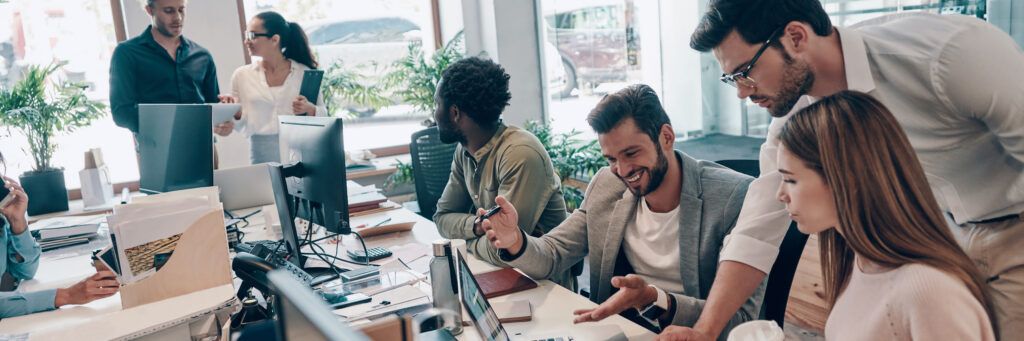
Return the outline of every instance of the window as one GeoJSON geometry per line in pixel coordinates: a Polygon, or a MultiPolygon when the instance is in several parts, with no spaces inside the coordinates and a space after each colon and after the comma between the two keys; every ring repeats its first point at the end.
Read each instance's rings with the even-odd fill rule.
{"type": "Polygon", "coordinates": [[[330,78],[332,68],[353,72],[358,75],[357,83],[367,87],[363,92],[350,95],[338,94],[327,104],[330,113],[345,120],[344,144],[348,150],[367,149],[406,144],[411,134],[424,128],[422,122],[430,116],[431,111],[418,108],[412,103],[406,103],[392,91],[383,90],[379,86],[394,69],[391,65],[407,56],[411,44],[419,45],[428,57],[436,47],[434,15],[431,0],[347,1],[319,0],[244,0],[245,18],[251,18],[262,11],[276,11],[290,21],[300,23],[306,31],[321,68],[327,70],[330,78]],[[379,101],[366,100],[375,96],[379,101]]]}
{"type": "Polygon", "coordinates": [[[579,131],[585,139],[596,137],[585,121],[587,115],[605,94],[612,93],[632,84],[641,83],[651,86],[659,95],[679,138],[702,135],[706,129],[701,109],[699,54],[688,48],[688,39],[676,34],[662,36],[662,32],[692,31],[697,21],[697,4],[692,2],[645,0],[544,0],[540,2],[542,21],[542,48],[549,99],[546,116],[555,132],[579,131]],[[678,11],[687,13],[681,20],[678,11]]]}
{"type": "MultiPolygon", "coordinates": [[[[64,79],[85,82],[90,86],[86,94],[92,99],[108,103],[109,89],[109,61],[116,42],[109,0],[13,0],[0,2],[0,86],[8,87],[22,78],[22,72],[27,65],[46,65],[53,62],[68,63],[56,76],[64,79]]],[[[91,148],[102,148],[113,182],[138,180],[138,170],[131,132],[115,126],[109,115],[68,135],[56,137],[58,148],[53,158],[53,165],[64,168],[67,188],[80,188],[78,173],[84,166],[84,152],[91,148]]],[[[28,148],[26,140],[18,131],[4,127],[0,132],[0,150],[7,159],[6,175],[13,177],[31,169],[34,161],[23,150],[28,148]]]]}

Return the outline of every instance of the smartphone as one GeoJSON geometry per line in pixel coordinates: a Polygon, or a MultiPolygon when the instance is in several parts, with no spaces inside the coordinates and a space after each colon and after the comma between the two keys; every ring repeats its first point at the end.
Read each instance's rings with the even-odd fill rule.
{"type": "Polygon", "coordinates": [[[0,209],[6,207],[10,202],[14,200],[15,196],[13,194],[6,186],[6,181],[0,179],[0,198],[4,198],[0,200],[0,209]]]}
{"type": "Polygon", "coordinates": [[[332,309],[339,309],[358,304],[366,303],[371,301],[371,297],[360,293],[354,293],[345,292],[341,293],[320,293],[324,299],[332,309]]]}

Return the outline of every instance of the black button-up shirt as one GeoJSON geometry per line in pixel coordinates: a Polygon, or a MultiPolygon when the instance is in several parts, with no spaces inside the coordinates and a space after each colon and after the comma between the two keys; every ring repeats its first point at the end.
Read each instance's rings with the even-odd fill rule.
{"type": "Polygon", "coordinates": [[[110,101],[115,124],[138,133],[138,103],[166,103],[193,104],[218,102],[219,89],[213,57],[207,50],[189,39],[181,37],[181,43],[176,52],[176,58],[172,59],[165,49],[154,40],[150,26],[143,33],[136,37],[120,43],[114,50],[111,62],[110,75],[111,88],[110,101]]]}

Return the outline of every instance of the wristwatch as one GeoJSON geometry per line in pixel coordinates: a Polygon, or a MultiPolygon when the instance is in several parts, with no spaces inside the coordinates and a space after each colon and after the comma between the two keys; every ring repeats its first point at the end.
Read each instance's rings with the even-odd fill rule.
{"type": "Polygon", "coordinates": [[[656,300],[642,309],[641,316],[653,322],[657,323],[659,318],[669,309],[669,298],[666,292],[653,285],[648,285],[657,291],[657,296],[656,300]]]}

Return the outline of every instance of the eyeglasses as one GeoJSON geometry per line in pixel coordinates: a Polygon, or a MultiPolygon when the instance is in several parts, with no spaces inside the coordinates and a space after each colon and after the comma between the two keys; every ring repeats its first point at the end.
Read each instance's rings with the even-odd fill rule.
{"type": "Polygon", "coordinates": [[[723,73],[719,80],[733,87],[742,86],[750,88],[756,87],[756,81],[748,76],[749,74],[759,58],[770,45],[773,39],[781,32],[783,27],[780,27],[773,32],[756,53],[752,59],[748,62],[746,67],[741,71],[730,74],[723,73]]]}
{"type": "Polygon", "coordinates": [[[273,34],[265,33],[259,33],[250,31],[246,31],[245,34],[245,39],[248,40],[254,40],[258,37],[265,37],[270,38],[274,35],[273,34]]]}

